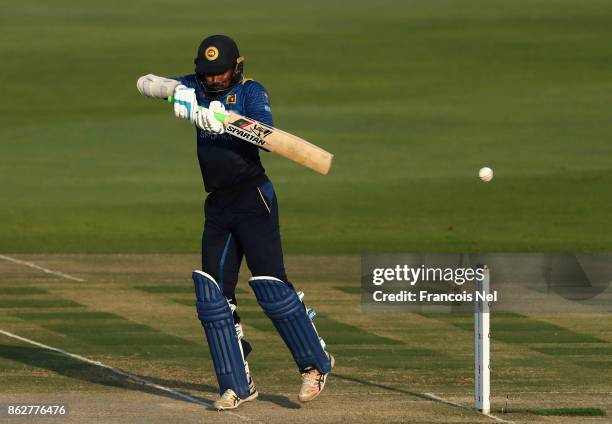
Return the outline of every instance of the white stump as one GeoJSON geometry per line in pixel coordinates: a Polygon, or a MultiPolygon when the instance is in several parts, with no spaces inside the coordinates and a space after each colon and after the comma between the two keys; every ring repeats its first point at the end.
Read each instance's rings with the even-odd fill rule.
{"type": "MultiPolygon", "coordinates": [[[[476,298],[475,303],[474,321],[475,339],[475,408],[479,411],[485,414],[490,413],[490,324],[489,303],[484,300],[476,298]]],[[[476,291],[488,295],[490,291],[490,274],[488,266],[483,266],[484,272],[484,280],[476,280],[475,286],[476,291]]]]}

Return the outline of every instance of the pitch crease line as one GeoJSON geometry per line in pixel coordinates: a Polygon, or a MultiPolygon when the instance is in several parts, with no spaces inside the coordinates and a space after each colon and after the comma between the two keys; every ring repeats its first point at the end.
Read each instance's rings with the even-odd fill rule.
{"type": "Polygon", "coordinates": [[[85,280],[81,278],[57,271],[54,271],[43,267],[31,262],[24,261],[4,255],[0,255],[0,259],[2,259],[14,263],[26,266],[35,269],[42,271],[42,272],[58,276],[67,279],[79,282],[84,282],[85,280]]]}
{"type": "MultiPolygon", "coordinates": [[[[213,403],[200,400],[186,394],[176,391],[164,386],[160,385],[105,364],[88,358],[37,342],[1,329],[0,334],[46,349],[69,357],[110,371],[116,374],[138,383],[173,395],[174,396],[195,404],[207,407],[211,407],[213,403]]],[[[223,411],[227,415],[232,415],[243,420],[251,420],[247,417],[230,411],[223,411]]]]}
{"type": "MultiPolygon", "coordinates": [[[[468,410],[475,410],[464,405],[459,404],[440,397],[430,393],[423,393],[424,396],[432,400],[447,404],[453,406],[468,410]]],[[[502,423],[508,424],[512,424],[515,422],[511,421],[505,420],[489,413],[489,414],[478,412],[479,414],[492,419],[493,420],[502,423]]]]}

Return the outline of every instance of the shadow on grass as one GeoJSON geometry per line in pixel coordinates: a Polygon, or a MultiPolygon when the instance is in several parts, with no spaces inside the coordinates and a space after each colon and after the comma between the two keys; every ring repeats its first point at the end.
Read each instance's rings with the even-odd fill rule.
{"type": "MultiPolygon", "coordinates": [[[[48,370],[69,378],[80,380],[95,384],[138,391],[179,400],[187,401],[177,396],[159,389],[151,387],[117,374],[110,370],[74,359],[57,352],[35,347],[4,345],[0,343],[0,357],[22,363],[29,366],[48,370]]],[[[132,375],[158,385],[162,385],[170,388],[193,389],[212,392],[216,392],[218,388],[207,385],[187,383],[175,380],[166,380],[159,378],[129,373],[132,375]]],[[[188,393],[182,393],[190,396],[205,403],[211,403],[210,399],[199,398],[188,393]]]]}
{"type": "MultiPolygon", "coordinates": [[[[0,344],[0,358],[9,359],[33,367],[48,370],[69,378],[85,381],[90,383],[136,391],[188,402],[188,400],[154,387],[148,386],[136,381],[131,380],[125,376],[119,375],[110,370],[69,357],[57,352],[35,347],[17,346],[0,344]]],[[[201,402],[211,404],[213,400],[196,396],[189,393],[181,392],[181,390],[195,390],[199,391],[217,393],[219,388],[209,385],[192,383],[171,379],[166,379],[150,376],[128,373],[135,377],[146,380],[152,383],[170,388],[178,392],[191,397],[201,402]]],[[[296,409],[300,406],[285,396],[263,395],[259,398],[286,408],[296,409]]]]}
{"type": "Polygon", "coordinates": [[[258,399],[262,401],[273,403],[281,407],[289,409],[298,409],[302,408],[302,405],[298,403],[293,401],[286,396],[278,395],[267,394],[263,394],[260,392],[258,399]]]}
{"type": "Polygon", "coordinates": [[[454,407],[464,409],[470,409],[466,407],[426,393],[422,393],[394,387],[353,377],[349,377],[341,374],[334,373],[331,374],[333,378],[356,383],[371,387],[374,387],[394,392],[408,395],[428,401],[442,403],[454,407]]]}

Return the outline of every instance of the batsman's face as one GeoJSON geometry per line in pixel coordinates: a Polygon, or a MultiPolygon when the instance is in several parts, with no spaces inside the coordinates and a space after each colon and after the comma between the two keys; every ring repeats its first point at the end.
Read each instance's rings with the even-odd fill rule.
{"type": "Polygon", "coordinates": [[[205,76],[208,87],[213,90],[223,90],[229,88],[231,81],[233,68],[231,67],[222,73],[211,75],[207,75],[205,76]]]}

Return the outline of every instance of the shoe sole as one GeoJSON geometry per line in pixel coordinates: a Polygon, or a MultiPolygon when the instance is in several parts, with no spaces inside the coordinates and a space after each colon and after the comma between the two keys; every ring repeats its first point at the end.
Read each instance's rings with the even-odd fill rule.
{"type": "Polygon", "coordinates": [[[245,402],[247,402],[255,400],[258,396],[258,392],[257,391],[245,399],[241,399],[238,403],[233,406],[229,407],[218,407],[213,405],[214,409],[218,410],[218,411],[235,409],[245,402]]]}
{"type": "Polygon", "coordinates": [[[330,356],[331,368],[329,373],[325,374],[322,387],[320,391],[312,397],[307,399],[304,399],[299,396],[298,395],[298,400],[303,403],[309,402],[313,400],[320,395],[324,388],[326,383],[326,380],[329,375],[333,369],[335,365],[335,359],[330,353],[330,356]]]}

